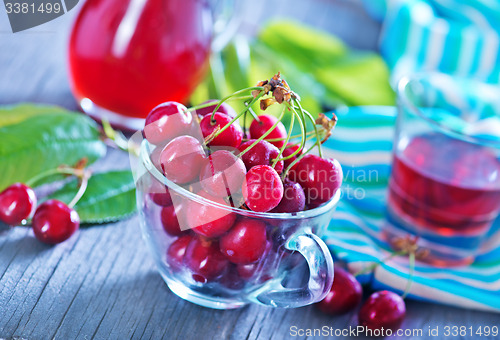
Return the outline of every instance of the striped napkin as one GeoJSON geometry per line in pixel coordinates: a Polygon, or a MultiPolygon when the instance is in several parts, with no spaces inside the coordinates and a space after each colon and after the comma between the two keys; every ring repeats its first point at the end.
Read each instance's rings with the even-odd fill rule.
{"type": "Polygon", "coordinates": [[[459,76],[473,78],[490,83],[500,83],[500,2],[495,0],[364,0],[364,4],[368,11],[375,18],[383,21],[383,27],[380,39],[380,52],[392,70],[392,79],[397,80],[403,75],[417,71],[438,71],[459,76]]]}
{"type": "MultiPolygon", "coordinates": [[[[332,136],[325,144],[325,154],[338,159],[344,170],[343,196],[326,233],[323,238],[336,258],[347,263],[352,273],[360,270],[389,256],[392,252],[388,244],[379,237],[382,226],[385,222],[385,212],[386,192],[390,171],[393,131],[397,108],[377,106],[355,107],[335,112],[339,117],[339,123],[332,136]]],[[[449,269],[437,268],[417,262],[410,291],[409,298],[435,302],[459,307],[500,312],[500,217],[494,225],[488,238],[475,262],[468,266],[449,269]]],[[[358,277],[362,283],[369,283],[373,289],[380,290],[389,288],[394,291],[405,291],[409,275],[408,259],[404,257],[396,257],[377,267],[375,271],[358,277]]]]}

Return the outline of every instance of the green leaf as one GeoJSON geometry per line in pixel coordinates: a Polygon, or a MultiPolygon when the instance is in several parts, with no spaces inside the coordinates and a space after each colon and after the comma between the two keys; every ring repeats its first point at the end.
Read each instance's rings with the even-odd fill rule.
{"type": "MultiPolygon", "coordinates": [[[[81,223],[104,223],[117,221],[130,216],[136,211],[135,186],[132,173],[128,171],[115,171],[95,174],[90,178],[86,192],[74,208],[80,216],[81,223]]],[[[76,179],[67,183],[59,190],[50,195],[48,199],[56,199],[68,203],[73,199],[77,192],[79,187],[76,179]]]]}
{"type": "MultiPolygon", "coordinates": [[[[363,105],[395,105],[395,95],[389,83],[389,71],[385,63],[379,55],[369,52],[356,52],[350,51],[337,39],[329,34],[288,21],[280,21],[268,25],[263,29],[253,47],[262,49],[259,45],[264,45],[267,49],[267,59],[271,62],[282,64],[282,73],[288,77],[291,87],[302,96],[301,88],[292,83],[291,76],[307,75],[315,80],[310,83],[316,83],[314,93],[317,99],[328,106],[334,107],[342,102],[350,106],[363,105]],[[317,90],[322,87],[323,91],[317,90]]],[[[306,84],[305,88],[312,88],[311,85],[306,84]]],[[[307,89],[303,92],[307,93],[307,89]]]]}
{"type": "Polygon", "coordinates": [[[383,60],[378,55],[367,53],[361,55],[351,55],[336,63],[315,72],[316,79],[325,86],[328,92],[334,93],[345,100],[349,105],[394,105],[395,99],[395,94],[389,84],[389,71],[383,60]]]}
{"type": "Polygon", "coordinates": [[[22,105],[13,107],[1,108],[0,113],[0,190],[15,182],[25,182],[43,171],[55,168],[63,164],[72,165],[86,156],[90,164],[104,155],[106,151],[105,144],[101,141],[97,124],[87,116],[62,109],[57,107],[45,106],[22,105]]]}
{"type": "Polygon", "coordinates": [[[58,112],[67,112],[66,110],[58,106],[44,105],[21,104],[17,105],[7,106],[0,107],[0,128],[6,126],[16,124],[25,120],[32,117],[47,114],[58,112]]]}
{"type": "Polygon", "coordinates": [[[293,62],[300,66],[314,65],[321,67],[331,64],[336,59],[344,56],[348,51],[345,45],[337,38],[327,33],[290,21],[281,20],[272,22],[265,27],[259,34],[259,40],[275,51],[279,51],[290,58],[293,62]]]}

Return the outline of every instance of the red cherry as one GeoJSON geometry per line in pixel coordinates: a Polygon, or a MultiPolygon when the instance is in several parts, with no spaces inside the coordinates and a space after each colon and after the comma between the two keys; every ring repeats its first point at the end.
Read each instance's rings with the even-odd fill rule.
{"type": "Polygon", "coordinates": [[[161,211],[161,221],[164,229],[169,235],[176,236],[183,234],[183,232],[180,227],[177,215],[177,211],[181,210],[180,209],[180,205],[177,210],[172,204],[171,206],[163,207],[161,211]]]}
{"type": "Polygon", "coordinates": [[[193,277],[197,282],[205,283],[212,280],[221,275],[229,264],[229,262],[219,250],[219,246],[217,242],[203,240],[199,238],[194,238],[187,247],[184,257],[184,262],[189,269],[193,272],[193,277]]]}
{"type": "Polygon", "coordinates": [[[247,264],[255,262],[259,260],[265,252],[267,245],[266,224],[260,221],[251,219],[243,219],[238,221],[230,231],[220,239],[220,251],[232,262],[238,264],[247,264]]]}
{"type": "Polygon", "coordinates": [[[194,236],[188,235],[184,235],[175,240],[169,247],[167,253],[167,262],[171,267],[172,269],[177,270],[181,269],[185,253],[186,253],[186,249],[189,244],[192,240],[194,236]]]}
{"type": "MultiPolygon", "coordinates": [[[[282,157],[284,157],[288,156],[292,154],[298,149],[299,149],[300,145],[295,145],[291,143],[288,143],[282,154],[282,157]]],[[[284,161],[284,167],[286,168],[302,153],[302,149],[299,153],[292,157],[284,161]]]]}
{"type": "Polygon", "coordinates": [[[36,238],[40,241],[49,244],[55,244],[63,242],[69,238],[78,230],[80,223],[79,217],[76,211],[68,206],[64,203],[57,200],[52,199],[41,204],[37,209],[32,220],[32,227],[36,238]]]}
{"type": "MultiPolygon", "coordinates": [[[[216,107],[219,101],[217,100],[208,100],[202,104],[214,102],[213,103],[215,104],[204,108],[197,109],[196,112],[200,117],[204,117],[207,115],[211,115],[213,111],[216,107]]],[[[225,102],[217,109],[217,112],[219,112],[228,116],[232,119],[236,117],[237,113],[236,112],[230,105],[225,102]]]]}
{"type": "Polygon", "coordinates": [[[154,166],[161,172],[162,170],[160,160],[160,155],[167,143],[163,143],[161,144],[156,146],[151,153],[150,158],[154,166]]]}
{"type": "Polygon", "coordinates": [[[358,317],[359,324],[373,330],[384,328],[385,329],[390,329],[394,331],[400,328],[401,325],[406,314],[406,309],[404,301],[399,295],[393,292],[385,290],[373,293],[365,302],[362,306],[359,312],[358,317]]]}
{"type": "MultiPolygon", "coordinates": [[[[219,135],[208,144],[214,146],[227,146],[236,148],[240,145],[243,137],[243,132],[241,128],[237,122],[235,122],[232,124],[219,135]]],[[[231,118],[223,113],[216,112],[214,116],[215,121],[213,124],[211,119],[211,115],[208,115],[203,118],[200,123],[200,127],[203,135],[205,138],[211,134],[216,128],[218,125],[221,129],[231,122],[231,118]]]]}
{"type": "Polygon", "coordinates": [[[13,226],[21,224],[23,220],[29,218],[35,209],[37,200],[34,191],[29,187],[21,183],[15,183],[10,186],[0,193],[0,221],[8,225],[13,226]]]}
{"type": "Polygon", "coordinates": [[[275,170],[271,167],[266,165],[259,165],[250,169],[246,175],[246,179],[242,187],[242,193],[246,204],[251,210],[259,212],[265,212],[269,211],[277,206],[283,197],[283,185],[279,176],[275,170]]]}
{"type": "Polygon", "coordinates": [[[220,283],[226,287],[233,290],[239,290],[243,288],[245,284],[245,280],[243,278],[239,276],[237,271],[234,265],[232,265],[223,275],[219,280],[220,283]]]}
{"type": "Polygon", "coordinates": [[[188,112],[186,107],[179,103],[170,101],[159,105],[152,110],[148,115],[145,122],[145,126],[143,132],[146,139],[153,144],[160,144],[186,133],[190,131],[193,120],[192,114],[188,112]]]}
{"type": "Polygon", "coordinates": [[[271,212],[276,213],[291,213],[296,212],[303,211],[305,207],[305,196],[304,191],[300,185],[286,178],[283,184],[283,197],[277,207],[271,210],[271,212]]]}
{"type": "Polygon", "coordinates": [[[173,204],[171,195],[167,187],[156,179],[152,178],[148,190],[149,195],[152,201],[156,204],[160,206],[165,206],[163,207],[169,206],[173,204]]]}
{"type": "Polygon", "coordinates": [[[205,153],[200,142],[193,137],[189,136],[179,136],[168,143],[160,154],[160,163],[165,176],[169,179],[178,184],[182,184],[190,182],[197,178],[202,164],[205,158],[205,153]]]}
{"type": "Polygon", "coordinates": [[[330,290],[324,299],[316,305],[323,312],[329,314],[344,314],[352,310],[360,303],[362,296],[362,289],[361,285],[352,274],[338,266],[335,266],[334,271],[334,281],[330,290]]]}
{"type": "MultiPolygon", "coordinates": [[[[256,120],[253,121],[250,126],[250,135],[252,139],[258,139],[268,131],[278,120],[275,116],[267,115],[260,115],[259,118],[260,122],[256,120]]],[[[287,132],[283,124],[280,121],[278,124],[265,139],[270,139],[287,138],[287,132]]],[[[274,145],[279,149],[284,145],[285,141],[284,140],[276,142],[270,142],[274,145]]]]}
{"type": "MultiPolygon", "coordinates": [[[[194,201],[189,201],[186,211],[188,212],[186,216],[189,227],[192,228],[194,232],[207,237],[219,237],[232,227],[236,219],[236,213],[217,208],[210,205],[198,203],[194,201]]],[[[213,196],[204,191],[199,191],[198,195],[216,203],[228,206],[228,205],[222,198],[213,196]]]]}
{"type": "Polygon", "coordinates": [[[205,191],[214,196],[221,197],[231,196],[230,195],[239,191],[245,178],[246,172],[245,166],[242,160],[234,155],[230,152],[225,150],[218,150],[210,155],[204,162],[201,168],[200,177],[201,185],[205,191]]]}
{"type": "MultiPolygon", "coordinates": [[[[247,171],[253,167],[257,165],[272,165],[274,159],[278,157],[279,153],[279,149],[272,144],[264,140],[257,142],[257,144],[244,154],[241,157],[241,158],[245,164],[247,171]]],[[[252,139],[241,144],[237,149],[241,152],[245,150],[255,142],[255,139],[252,139]]],[[[279,161],[274,168],[278,173],[278,175],[282,173],[284,164],[283,161],[279,161]]]]}
{"type": "Polygon", "coordinates": [[[342,168],[336,159],[324,159],[314,155],[305,155],[300,161],[293,166],[288,175],[291,180],[300,184],[304,190],[306,197],[306,204],[312,208],[316,207],[326,202],[331,199],[340,187],[342,183],[342,168]]]}
{"type": "Polygon", "coordinates": [[[236,268],[237,268],[238,275],[242,278],[248,280],[252,278],[255,274],[258,268],[258,263],[251,263],[249,264],[238,264],[236,268]]]}

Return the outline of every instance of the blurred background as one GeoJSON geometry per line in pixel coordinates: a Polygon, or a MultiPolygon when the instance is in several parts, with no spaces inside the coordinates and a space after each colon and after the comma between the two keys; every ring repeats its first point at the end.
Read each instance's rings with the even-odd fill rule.
{"type": "MultiPolygon", "coordinates": [[[[71,109],[77,108],[77,103],[71,94],[67,63],[67,49],[69,37],[75,18],[85,1],[81,1],[74,9],[53,21],[31,29],[12,34],[5,10],[0,11],[0,104],[30,101],[49,103],[57,103],[71,109]],[[31,80],[19,76],[20,72],[32,74],[31,80]],[[33,58],[33,51],[36,51],[36,59],[33,58]],[[22,87],[24,91],[13,90],[22,87]]],[[[265,1],[258,0],[254,1],[237,2],[238,14],[241,21],[237,34],[247,37],[254,37],[270,22],[275,19],[288,19],[320,29],[335,35],[346,44],[354,49],[376,51],[382,24],[371,17],[360,0],[335,0],[293,1],[285,0],[265,1]]]]}

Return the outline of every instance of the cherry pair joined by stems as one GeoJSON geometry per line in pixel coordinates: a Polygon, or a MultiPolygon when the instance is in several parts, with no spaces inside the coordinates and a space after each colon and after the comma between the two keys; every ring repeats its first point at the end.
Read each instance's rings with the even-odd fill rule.
{"type": "Polygon", "coordinates": [[[37,239],[48,244],[55,244],[63,242],[73,235],[79,227],[80,223],[79,215],[73,208],[85,192],[90,174],[90,172],[79,169],[64,167],[49,170],[33,178],[25,184],[20,183],[16,183],[10,186],[0,194],[0,221],[12,226],[19,225],[33,215],[31,223],[34,234],[37,239]],[[56,174],[65,174],[76,175],[80,178],[82,182],[78,191],[73,200],[68,205],[62,202],[54,199],[49,199],[36,207],[36,196],[31,186],[41,179],[56,174]]]}

